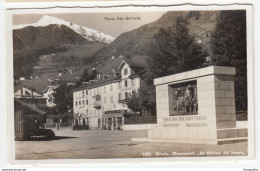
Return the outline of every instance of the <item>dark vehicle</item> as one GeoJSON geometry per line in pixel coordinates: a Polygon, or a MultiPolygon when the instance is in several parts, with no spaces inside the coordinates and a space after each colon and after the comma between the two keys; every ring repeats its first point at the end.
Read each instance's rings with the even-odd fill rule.
{"type": "Polygon", "coordinates": [[[26,127],[25,129],[24,140],[28,140],[33,138],[34,137],[42,137],[51,138],[55,137],[55,134],[53,130],[51,129],[46,129],[44,124],[39,124],[36,122],[31,121],[27,121],[26,127]]]}

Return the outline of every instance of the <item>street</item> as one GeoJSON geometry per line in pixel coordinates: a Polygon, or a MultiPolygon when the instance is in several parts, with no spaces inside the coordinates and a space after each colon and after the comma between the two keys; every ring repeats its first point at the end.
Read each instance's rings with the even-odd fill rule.
{"type": "Polygon", "coordinates": [[[207,145],[176,143],[139,142],[131,141],[131,138],[143,137],[147,137],[147,131],[126,131],[92,130],[73,131],[71,130],[63,130],[59,131],[56,131],[56,138],[48,140],[41,138],[39,138],[33,141],[15,141],[16,156],[16,160],[26,160],[49,159],[89,159],[112,158],[129,158],[152,157],[173,157],[192,156],[190,157],[199,156],[217,156],[222,155],[232,156],[241,155],[247,155],[247,142],[243,142],[231,144],[219,145],[207,145]]]}

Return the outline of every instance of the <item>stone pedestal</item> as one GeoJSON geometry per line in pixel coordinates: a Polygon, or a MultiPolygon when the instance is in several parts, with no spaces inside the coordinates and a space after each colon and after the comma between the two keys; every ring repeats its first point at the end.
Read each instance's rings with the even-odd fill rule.
{"type": "Polygon", "coordinates": [[[247,141],[247,129],[236,129],[236,122],[235,100],[234,83],[235,68],[231,67],[212,66],[204,68],[177,74],[159,78],[154,80],[154,83],[156,87],[157,122],[157,128],[148,131],[148,137],[142,138],[134,138],[133,141],[147,141],[170,142],[190,143],[209,144],[216,144],[231,143],[243,141],[247,141]]]}

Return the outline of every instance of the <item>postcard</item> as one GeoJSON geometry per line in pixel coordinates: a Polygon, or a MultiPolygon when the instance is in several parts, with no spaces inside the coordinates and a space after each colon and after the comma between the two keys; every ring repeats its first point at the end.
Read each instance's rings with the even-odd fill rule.
{"type": "Polygon", "coordinates": [[[254,159],[254,102],[253,98],[252,9],[250,5],[195,6],[191,5],[167,6],[136,6],[91,7],[87,5],[78,7],[28,8],[11,8],[6,10],[8,81],[10,86],[8,90],[8,111],[9,159],[11,164],[25,164],[85,163],[110,161],[115,163],[121,160],[127,162],[157,160],[177,161],[220,160],[245,160],[254,159]]]}

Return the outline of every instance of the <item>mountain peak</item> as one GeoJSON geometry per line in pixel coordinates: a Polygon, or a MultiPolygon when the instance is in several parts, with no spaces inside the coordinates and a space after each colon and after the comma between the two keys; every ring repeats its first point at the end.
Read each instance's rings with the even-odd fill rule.
{"type": "Polygon", "coordinates": [[[69,22],[63,20],[56,17],[51,16],[47,15],[45,15],[37,22],[32,24],[14,25],[13,27],[14,31],[16,29],[21,29],[28,26],[41,27],[47,26],[51,24],[64,25],[68,27],[73,30],[84,38],[89,41],[95,42],[99,42],[108,44],[112,42],[115,38],[102,32],[92,29],[69,22]]]}
{"type": "Polygon", "coordinates": [[[56,24],[64,24],[67,22],[63,20],[52,16],[46,15],[44,15],[37,23],[40,25],[45,26],[43,25],[56,24]]]}

